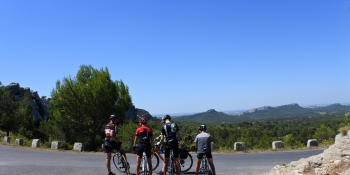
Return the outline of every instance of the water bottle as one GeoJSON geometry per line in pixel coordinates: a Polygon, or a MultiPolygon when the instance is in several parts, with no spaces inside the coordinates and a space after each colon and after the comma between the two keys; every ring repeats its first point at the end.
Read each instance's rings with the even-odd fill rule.
{"type": "Polygon", "coordinates": [[[163,152],[161,148],[159,147],[158,146],[159,153],[162,154],[163,154],[163,152]]]}

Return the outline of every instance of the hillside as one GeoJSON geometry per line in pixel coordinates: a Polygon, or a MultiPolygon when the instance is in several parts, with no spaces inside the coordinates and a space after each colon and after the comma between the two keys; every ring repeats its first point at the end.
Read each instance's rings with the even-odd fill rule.
{"type": "Polygon", "coordinates": [[[268,106],[257,108],[251,109],[238,115],[230,115],[222,112],[218,112],[213,109],[207,111],[202,113],[192,114],[194,115],[180,116],[173,119],[176,121],[185,121],[205,123],[211,123],[234,122],[250,121],[267,120],[285,120],[301,118],[305,117],[318,116],[331,113],[340,113],[340,114],[348,112],[350,109],[350,105],[342,105],[338,103],[327,106],[322,107],[318,106],[314,106],[306,108],[301,107],[295,103],[294,104],[290,104],[274,107],[268,106]]]}
{"type": "Polygon", "coordinates": [[[177,121],[183,121],[192,122],[211,123],[232,122],[239,122],[244,121],[244,118],[240,116],[236,115],[235,116],[226,114],[227,113],[219,112],[218,112],[213,109],[207,111],[206,112],[194,114],[193,115],[181,116],[177,117],[172,120],[177,121]]]}

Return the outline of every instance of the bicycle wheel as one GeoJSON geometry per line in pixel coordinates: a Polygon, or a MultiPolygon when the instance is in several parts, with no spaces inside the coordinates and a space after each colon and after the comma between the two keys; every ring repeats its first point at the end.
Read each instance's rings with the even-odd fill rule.
{"type": "Polygon", "coordinates": [[[181,172],[186,172],[190,170],[193,165],[193,159],[191,155],[191,154],[188,153],[188,157],[187,155],[186,159],[183,159],[179,158],[181,170],[181,172]]]}
{"type": "Polygon", "coordinates": [[[118,153],[117,153],[113,155],[113,162],[115,166],[118,170],[118,171],[122,172],[121,167],[122,167],[121,158],[120,154],[118,153]]]}
{"type": "Polygon", "coordinates": [[[152,164],[152,171],[156,171],[155,170],[159,165],[159,157],[157,153],[153,153],[151,158],[152,164]]]}

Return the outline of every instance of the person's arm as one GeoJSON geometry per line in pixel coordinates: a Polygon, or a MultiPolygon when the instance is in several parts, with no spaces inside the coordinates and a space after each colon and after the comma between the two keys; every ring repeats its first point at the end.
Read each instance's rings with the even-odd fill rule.
{"type": "Polygon", "coordinates": [[[177,133],[176,131],[178,140],[180,140],[181,136],[180,132],[178,130],[177,133]]]}
{"type": "Polygon", "coordinates": [[[139,136],[135,135],[133,146],[134,147],[136,147],[136,144],[138,137],[139,136]]]}
{"type": "Polygon", "coordinates": [[[114,130],[111,130],[110,133],[112,138],[114,142],[118,143],[118,141],[115,135],[115,134],[114,130]]]}
{"type": "Polygon", "coordinates": [[[160,146],[162,147],[164,143],[164,135],[161,135],[160,142],[160,146]]]}
{"type": "Polygon", "coordinates": [[[150,139],[150,144],[152,144],[153,140],[153,136],[151,136],[150,139]]]}
{"type": "Polygon", "coordinates": [[[195,147],[197,152],[198,146],[197,136],[196,135],[194,142],[196,143],[195,147]]]}

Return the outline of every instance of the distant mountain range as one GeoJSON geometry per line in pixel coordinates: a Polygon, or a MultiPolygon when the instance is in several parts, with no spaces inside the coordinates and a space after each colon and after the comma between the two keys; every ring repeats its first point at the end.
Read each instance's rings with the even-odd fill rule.
{"type": "Polygon", "coordinates": [[[214,109],[211,109],[205,112],[188,115],[179,116],[173,119],[176,121],[185,121],[207,123],[211,123],[234,122],[251,121],[262,120],[275,119],[280,120],[300,118],[304,117],[317,116],[333,113],[338,113],[342,114],[350,111],[350,105],[343,105],[339,103],[333,104],[326,106],[316,106],[302,107],[295,103],[293,104],[289,104],[275,107],[267,106],[252,109],[233,115],[228,114],[223,112],[219,112],[214,109]]]}

